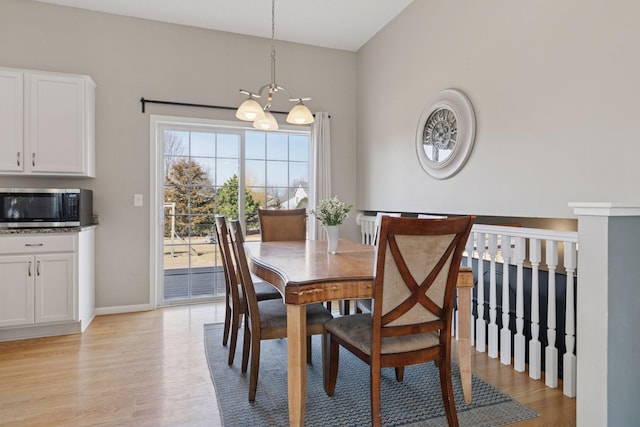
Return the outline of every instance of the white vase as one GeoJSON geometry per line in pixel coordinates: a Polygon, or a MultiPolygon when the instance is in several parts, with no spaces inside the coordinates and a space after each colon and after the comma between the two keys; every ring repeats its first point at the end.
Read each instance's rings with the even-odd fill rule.
{"type": "Polygon", "coordinates": [[[324,226],[326,233],[328,245],[327,251],[330,253],[335,254],[338,246],[339,236],[339,230],[338,226],[324,226]]]}

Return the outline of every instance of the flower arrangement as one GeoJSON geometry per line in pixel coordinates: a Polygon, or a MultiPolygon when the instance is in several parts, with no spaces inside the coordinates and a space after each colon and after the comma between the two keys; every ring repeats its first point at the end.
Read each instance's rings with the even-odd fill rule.
{"type": "Polygon", "coordinates": [[[353,206],[340,201],[335,195],[333,198],[320,201],[316,209],[310,211],[310,214],[314,215],[318,221],[320,221],[323,226],[336,226],[341,224],[348,216],[348,214],[353,206]]]}

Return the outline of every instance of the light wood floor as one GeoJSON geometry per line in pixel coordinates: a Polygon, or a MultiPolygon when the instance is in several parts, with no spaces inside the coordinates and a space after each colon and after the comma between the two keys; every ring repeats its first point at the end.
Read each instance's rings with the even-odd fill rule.
{"type": "MultiPolygon", "coordinates": [[[[223,321],[224,309],[222,303],[159,309],[155,311],[97,317],[84,334],[0,343],[0,426],[220,426],[220,419],[215,394],[203,352],[203,324],[223,321]]],[[[472,366],[474,373],[540,414],[536,419],[513,425],[524,426],[575,426],[575,400],[564,397],[559,389],[546,388],[543,381],[531,381],[525,373],[518,373],[483,354],[472,351],[472,366]]]]}

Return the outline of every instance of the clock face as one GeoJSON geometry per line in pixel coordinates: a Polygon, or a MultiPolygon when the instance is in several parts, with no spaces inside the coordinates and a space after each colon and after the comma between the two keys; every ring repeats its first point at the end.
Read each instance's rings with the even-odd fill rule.
{"type": "Polygon", "coordinates": [[[430,104],[423,111],[420,117],[416,131],[416,153],[420,164],[425,171],[435,179],[445,179],[454,175],[462,168],[470,154],[475,138],[475,115],[471,104],[467,97],[460,91],[456,89],[446,89],[437,94],[430,104]]]}
{"type": "Polygon", "coordinates": [[[431,113],[425,123],[423,131],[423,148],[426,156],[433,162],[441,162],[447,160],[454,150],[456,146],[458,134],[458,123],[455,114],[449,108],[440,108],[431,113]]]}

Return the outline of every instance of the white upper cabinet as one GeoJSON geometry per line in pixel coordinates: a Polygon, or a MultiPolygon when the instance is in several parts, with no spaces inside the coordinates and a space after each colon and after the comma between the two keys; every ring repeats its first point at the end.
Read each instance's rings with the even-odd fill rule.
{"type": "MultiPolygon", "coordinates": [[[[13,117],[0,114],[0,134],[2,138],[0,150],[0,174],[17,175],[78,176],[95,177],[95,143],[94,139],[95,107],[95,85],[91,78],[87,76],[24,70],[12,71],[0,68],[0,79],[6,74],[21,74],[20,80],[16,76],[15,84],[20,86],[20,96],[0,100],[0,111],[14,111],[13,117]],[[16,126],[15,122],[19,122],[20,134],[13,130],[16,126]],[[19,118],[15,111],[21,111],[19,118]]],[[[8,83],[0,84],[0,96],[10,91],[9,77],[5,77],[8,83]]]]}
{"type": "Polygon", "coordinates": [[[23,171],[24,166],[23,133],[23,73],[0,69],[0,171],[19,172],[23,171]]]}

